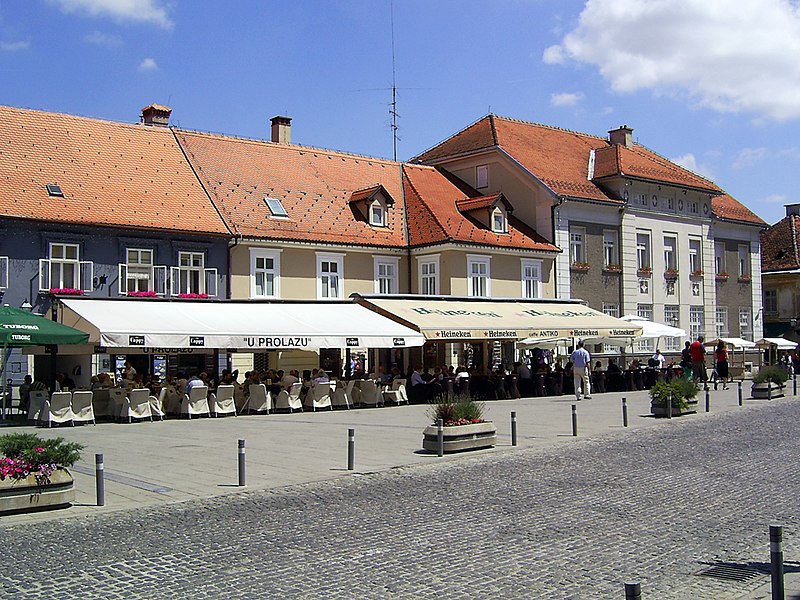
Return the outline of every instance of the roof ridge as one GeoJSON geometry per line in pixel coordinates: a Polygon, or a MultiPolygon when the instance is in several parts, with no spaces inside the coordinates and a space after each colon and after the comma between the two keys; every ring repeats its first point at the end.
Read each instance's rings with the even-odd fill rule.
{"type": "Polygon", "coordinates": [[[648,147],[635,141],[634,145],[646,150],[654,155],[658,158],[678,168],[688,172],[700,178],[714,186],[715,189],[723,193],[727,193],[723,189],[712,180],[707,177],[673,161],[648,147]]]}
{"type": "Polygon", "coordinates": [[[415,164],[419,164],[414,162],[421,156],[442,145],[478,124],[485,119],[494,116],[490,113],[481,117],[444,139],[438,142],[419,153],[409,159],[408,163],[415,164]]]}
{"type": "MultiPolygon", "coordinates": [[[[441,231],[442,235],[446,237],[449,240],[453,238],[442,224],[435,212],[430,207],[427,202],[414,184],[410,177],[405,174],[405,168],[410,167],[415,167],[418,165],[412,165],[404,165],[404,172],[405,178],[421,203],[424,204],[426,211],[432,216],[435,223],[441,231]]],[[[406,203],[406,211],[408,210],[408,206],[406,203]]],[[[434,172],[439,173],[434,168],[434,172]]],[[[410,234],[408,242],[410,243],[410,234]]]]}
{"type": "Polygon", "coordinates": [[[608,144],[608,139],[605,137],[566,128],[540,123],[498,115],[492,115],[497,119],[520,124],[548,129],[598,139],[608,144]]]}
{"type": "Polygon", "coordinates": [[[46,110],[20,107],[5,105],[0,105],[0,110],[9,109],[7,110],[44,115],[48,115],[56,117],[63,117],[82,120],[111,125],[122,126],[142,131],[163,131],[168,128],[156,126],[144,126],[140,123],[133,123],[83,115],[79,115],[63,112],[48,111],[46,110]]]}

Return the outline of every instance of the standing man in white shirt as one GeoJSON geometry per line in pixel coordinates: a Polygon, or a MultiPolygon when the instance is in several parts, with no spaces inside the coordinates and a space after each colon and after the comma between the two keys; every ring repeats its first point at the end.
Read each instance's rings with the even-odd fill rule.
{"type": "Polygon", "coordinates": [[[591,357],[588,351],[584,347],[584,341],[578,341],[575,351],[571,355],[570,359],[573,364],[573,376],[576,399],[580,402],[582,393],[586,399],[590,399],[590,384],[589,375],[591,363],[591,357]]]}

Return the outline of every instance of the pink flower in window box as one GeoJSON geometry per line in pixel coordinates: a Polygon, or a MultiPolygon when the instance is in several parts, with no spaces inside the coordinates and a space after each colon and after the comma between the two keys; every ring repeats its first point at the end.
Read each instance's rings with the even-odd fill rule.
{"type": "Polygon", "coordinates": [[[74,288],[51,288],[49,291],[50,294],[55,295],[69,295],[78,296],[83,295],[83,290],[74,288]]]}
{"type": "Polygon", "coordinates": [[[177,295],[177,298],[184,299],[206,299],[209,297],[207,293],[200,293],[202,294],[194,293],[183,293],[177,295]]]}

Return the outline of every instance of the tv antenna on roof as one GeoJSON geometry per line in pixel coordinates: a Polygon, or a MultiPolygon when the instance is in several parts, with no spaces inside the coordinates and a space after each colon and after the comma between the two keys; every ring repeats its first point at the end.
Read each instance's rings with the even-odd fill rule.
{"type": "Polygon", "coordinates": [[[398,139],[397,130],[398,132],[397,119],[398,115],[396,109],[396,80],[395,57],[394,27],[393,10],[393,0],[390,0],[391,32],[392,73],[392,100],[390,106],[390,113],[392,121],[391,125],[393,141],[393,160],[397,161],[397,143],[398,139]]]}

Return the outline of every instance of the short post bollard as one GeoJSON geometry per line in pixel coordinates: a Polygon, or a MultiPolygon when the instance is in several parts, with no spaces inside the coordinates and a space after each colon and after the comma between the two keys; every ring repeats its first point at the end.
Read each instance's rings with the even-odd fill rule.
{"type": "Polygon", "coordinates": [[[624,427],[628,427],[628,414],[627,401],[625,397],[623,397],[622,400],[622,409],[623,425],[624,427]]]}
{"type": "Polygon", "coordinates": [[[571,404],[572,414],[572,435],[577,437],[578,433],[577,409],[577,404],[571,404]]]}
{"type": "Polygon", "coordinates": [[[767,397],[768,401],[772,401],[772,384],[771,380],[769,380],[765,383],[767,383],[767,397]]]}
{"type": "Polygon", "coordinates": [[[672,397],[672,392],[668,393],[667,404],[667,418],[670,419],[672,418],[672,404],[673,406],[672,397]]]}
{"type": "Polygon", "coordinates": [[[246,466],[245,443],[245,439],[238,439],[238,486],[242,487],[246,486],[246,466]]]}
{"type": "Polygon", "coordinates": [[[771,580],[772,600],[785,600],[784,581],[783,550],[782,535],[782,526],[769,526],[770,536],[770,550],[771,572],[771,580]]]}
{"type": "Polygon", "coordinates": [[[793,395],[797,396],[797,375],[796,372],[793,376],[793,395]]]}
{"type": "Polygon", "coordinates": [[[354,470],[354,463],[355,441],[355,429],[351,427],[348,431],[348,470],[354,470]]]}
{"type": "Polygon", "coordinates": [[[710,412],[710,391],[708,387],[706,387],[705,390],[705,412],[710,412]]]}
{"type": "Polygon", "coordinates": [[[96,502],[97,506],[104,506],[105,504],[104,470],[104,456],[101,452],[95,455],[96,475],[96,502]]]}
{"type": "Polygon", "coordinates": [[[743,403],[742,381],[737,381],[738,387],[738,400],[739,406],[740,406],[744,405],[743,404],[743,403]]]}
{"type": "Polygon", "coordinates": [[[443,419],[439,418],[438,421],[437,441],[438,457],[442,457],[444,453],[444,430],[443,419]]]}
{"type": "Polygon", "coordinates": [[[515,411],[511,411],[511,438],[512,446],[517,446],[517,416],[515,411]]]}
{"type": "Polygon", "coordinates": [[[625,600],[641,600],[641,588],[640,583],[636,582],[637,583],[625,583],[625,600]]]}

